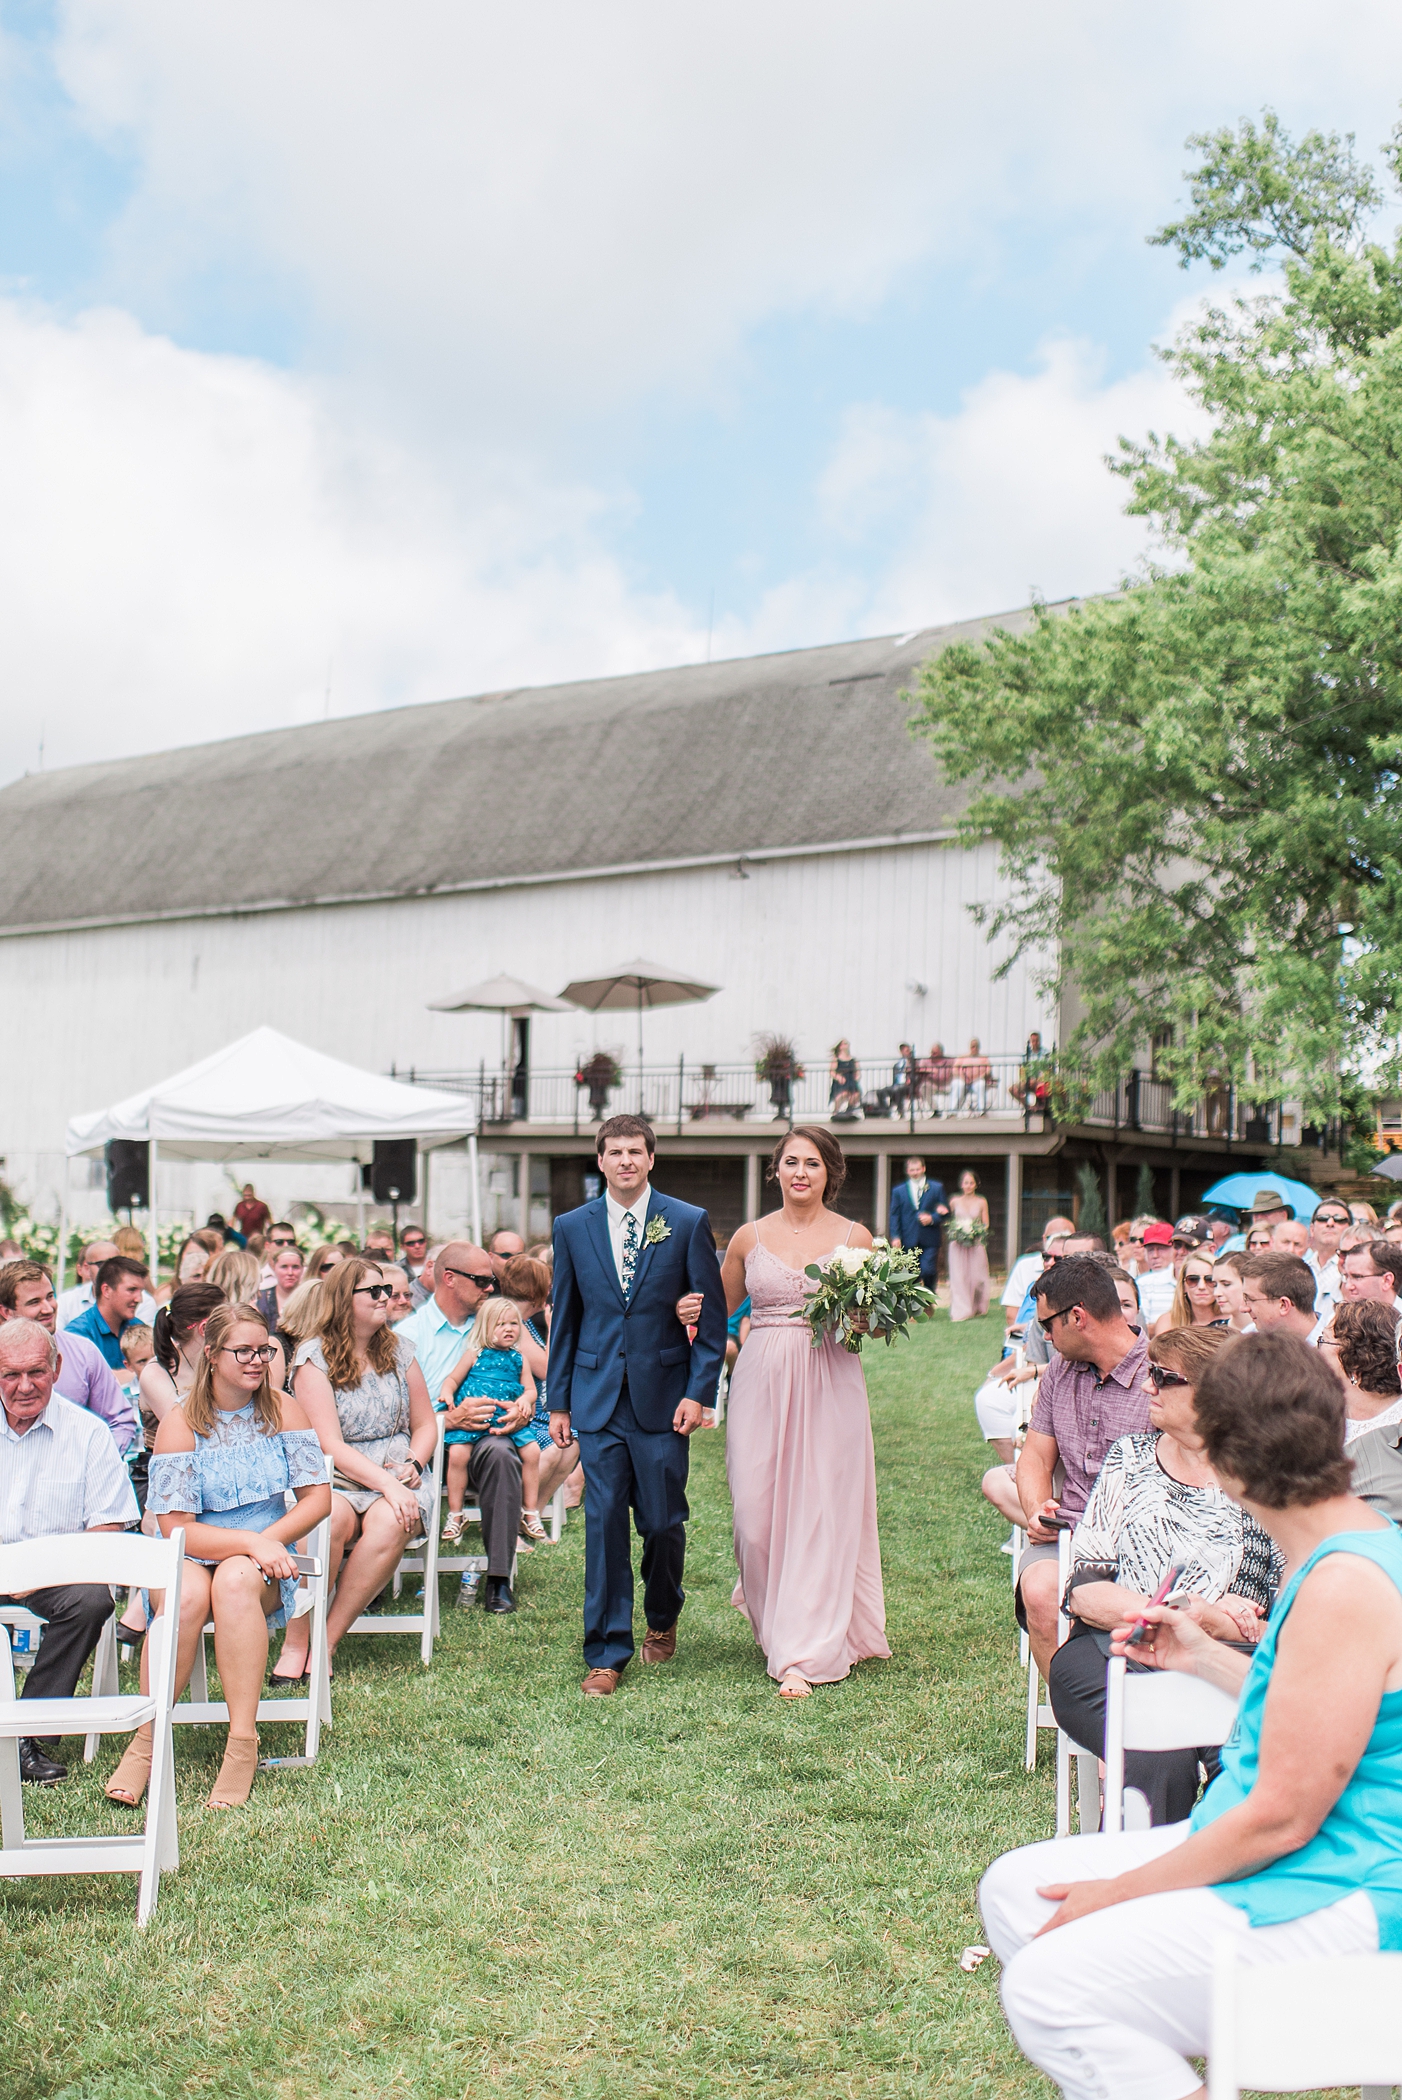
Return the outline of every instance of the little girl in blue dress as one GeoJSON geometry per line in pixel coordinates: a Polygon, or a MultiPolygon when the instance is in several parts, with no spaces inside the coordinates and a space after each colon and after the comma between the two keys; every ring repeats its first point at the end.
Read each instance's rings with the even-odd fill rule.
{"type": "MultiPolygon", "coordinates": [[[[481,1307],[467,1340],[463,1355],[442,1381],[436,1404],[439,1411],[450,1410],[463,1401],[487,1397],[499,1402],[488,1423],[481,1427],[452,1426],[446,1430],[448,1515],[442,1535],[444,1543],[456,1544],[464,1528],[463,1504],[466,1490],[470,1448],[500,1421],[507,1404],[526,1398],[535,1406],[535,1382],[525,1368],[519,1346],[522,1321],[519,1307],[511,1300],[493,1297],[481,1307]]],[[[510,1440],[522,1457],[523,1528],[532,1539],[545,1537],[538,1513],[540,1448],[530,1421],[510,1433],[510,1440]]]]}

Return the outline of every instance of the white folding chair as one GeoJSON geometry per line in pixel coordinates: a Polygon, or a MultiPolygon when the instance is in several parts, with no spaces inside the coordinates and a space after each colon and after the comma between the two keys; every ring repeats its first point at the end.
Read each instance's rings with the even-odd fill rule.
{"type": "Polygon", "coordinates": [[[1214,1951],[1208,2079],[1209,2100],[1237,2100],[1243,2089],[1270,2092],[1361,2086],[1361,2100],[1387,2100],[1402,2079],[1402,1954],[1385,1953],[1255,1966],[1241,1963],[1236,1943],[1225,1935],[1214,1951]]]}
{"type": "MultiPolygon", "coordinates": [[[[1099,1827],[1099,1764],[1094,1755],[1073,1745],[1070,1738],[1059,1727],[1049,1701],[1041,1701],[1041,1675],[1028,1647],[1026,1768],[1030,1773],[1036,1766],[1038,1730],[1049,1729],[1056,1734],[1056,1837],[1070,1834],[1071,1806],[1070,1762],[1074,1755],[1077,1766],[1077,1801],[1081,1831],[1093,1831],[1099,1827]]],[[[1063,1604],[1071,1566],[1071,1532],[1063,1530],[1058,1534],[1058,1596],[1057,1647],[1069,1637],[1070,1623],[1063,1604]]]]}
{"type": "Polygon", "coordinates": [[[1124,1788],[1125,1751],[1165,1751],[1225,1743],[1236,1721],[1238,1698],[1183,1672],[1129,1672],[1126,1658],[1111,1656],[1107,1669],[1105,1740],[1104,1830],[1149,1829],[1149,1805],[1140,1790],[1124,1788]]]}
{"type": "Polygon", "coordinates": [[[156,1621],[150,1638],[150,1693],[128,1697],[17,1698],[9,1636],[0,1647],[0,1877],[125,1872],[138,1875],[137,1925],[144,1927],[156,1906],[161,1871],[174,1871],[179,1863],[171,1729],[184,1532],[178,1529],[169,1540],[152,1540],[135,1533],[92,1532],[55,1536],[0,1547],[0,1590],[8,1594],[49,1585],[83,1583],[133,1584],[166,1592],[166,1614],[156,1621]],[[147,1722],[153,1723],[153,1752],[144,1831],[140,1836],[33,1839],[26,1837],[18,1749],[22,1736],[131,1732],[147,1722]]]}
{"type": "MultiPolygon", "coordinates": [[[[438,1582],[439,1573],[475,1569],[486,1571],[487,1556],[441,1555],[440,1536],[446,1456],[442,1418],[438,1414],[436,1444],[430,1475],[432,1487],[431,1516],[422,1541],[411,1541],[397,1565],[392,1580],[392,1594],[398,1599],[405,1573],[421,1573],[423,1580],[421,1608],[418,1612],[362,1615],[347,1629],[353,1634],[419,1634],[422,1664],[426,1667],[431,1663],[434,1644],[441,1628],[438,1582]]],[[[464,1512],[471,1520],[480,1522],[479,1510],[464,1512]]]]}
{"type": "MultiPolygon", "coordinates": [[[[0,1606],[0,1624],[10,1628],[11,1659],[14,1666],[26,1672],[36,1660],[46,1621],[23,1606],[0,1606]],[[22,1630],[28,1633],[28,1646],[22,1650],[15,1647],[14,1634],[22,1630]]],[[[117,1695],[119,1687],[115,1603],[114,1611],[103,1626],[94,1655],[91,1695],[95,1698],[117,1695]]],[[[85,1737],[84,1761],[90,1763],[95,1759],[101,1734],[94,1730],[85,1737]]]]}
{"type": "MultiPolygon", "coordinates": [[[[329,1596],[330,1514],[312,1530],[308,1540],[311,1553],[291,1555],[312,1599],[308,1681],[306,1695],[278,1693],[258,1700],[256,1721],[302,1722],[305,1728],[303,1762],[314,1762],[318,1754],[321,1729],[333,1725],[326,1625],[329,1596]]],[[[179,1726],[229,1722],[227,1702],[209,1700],[208,1643],[215,1630],[212,1620],[205,1625],[196,1654],[187,1696],[174,1706],[171,1719],[179,1726]]]]}

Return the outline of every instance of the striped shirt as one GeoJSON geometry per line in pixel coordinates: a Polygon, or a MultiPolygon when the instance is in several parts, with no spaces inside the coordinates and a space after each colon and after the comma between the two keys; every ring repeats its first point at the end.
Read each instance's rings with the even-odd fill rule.
{"type": "Polygon", "coordinates": [[[54,1394],[45,1409],[22,1435],[17,1435],[0,1406],[0,1543],[12,1544],[50,1535],[80,1532],[100,1526],[135,1524],[140,1514],[130,1481],[107,1425],[95,1415],[54,1394]]]}

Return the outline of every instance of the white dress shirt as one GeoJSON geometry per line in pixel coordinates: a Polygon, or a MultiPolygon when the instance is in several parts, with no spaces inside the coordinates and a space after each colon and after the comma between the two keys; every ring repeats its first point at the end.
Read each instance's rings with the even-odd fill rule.
{"type": "Polygon", "coordinates": [[[624,1219],[631,1214],[635,1218],[637,1226],[637,1253],[640,1258],[644,1242],[644,1235],[648,1206],[652,1192],[649,1184],[645,1184],[638,1198],[625,1209],[607,1191],[605,1196],[611,1246],[619,1283],[623,1286],[624,1219]]]}
{"type": "Polygon", "coordinates": [[[1316,1313],[1322,1318],[1328,1318],[1333,1309],[1341,1300],[1341,1281],[1337,1254],[1324,1263],[1314,1248],[1307,1248],[1303,1258],[1316,1277],[1316,1313]]]}
{"type": "Polygon", "coordinates": [[[1146,1322],[1151,1322],[1169,1311],[1172,1306],[1177,1280],[1171,1265],[1159,1270],[1144,1270],[1137,1279],[1141,1310],[1146,1322]]]}
{"type": "Polygon", "coordinates": [[[42,1414],[19,1436],[0,1407],[0,1543],[11,1544],[46,1536],[81,1532],[98,1526],[135,1524],[141,1514],[128,1475],[104,1420],[54,1394],[42,1414]]]}

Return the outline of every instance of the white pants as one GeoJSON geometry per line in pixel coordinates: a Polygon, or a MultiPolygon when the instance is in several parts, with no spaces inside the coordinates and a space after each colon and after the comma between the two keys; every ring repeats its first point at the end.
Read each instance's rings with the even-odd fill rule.
{"type": "Polygon", "coordinates": [[[997,1438],[1013,1439],[1017,1433],[1021,1388],[1012,1386],[1009,1382],[988,1380],[976,1391],[974,1403],[981,1432],[986,1440],[997,1438]]]}
{"type": "Polygon", "coordinates": [[[1037,1886],[1109,1878],[1160,1856],[1185,1841],[1190,1828],[1186,1823],[1140,1832],[1085,1835],[1040,1843],[1005,1854],[992,1865],[979,1888],[987,1940],[1003,1964],[1002,1997],[1009,2024],[1024,2054],[1059,2085],[1067,2100],[1182,2100],[1202,2083],[1187,2058],[1206,2053],[1214,1947],[1225,1934],[1235,1938],[1242,1963],[1266,1963],[1377,1952],[1376,1913],[1362,1891],[1291,1923],[1253,1929],[1242,1911],[1205,1888],[1151,1895],[1102,1909],[1039,1939],[1033,1937],[1057,1906],[1036,1894],[1037,1886]]]}

